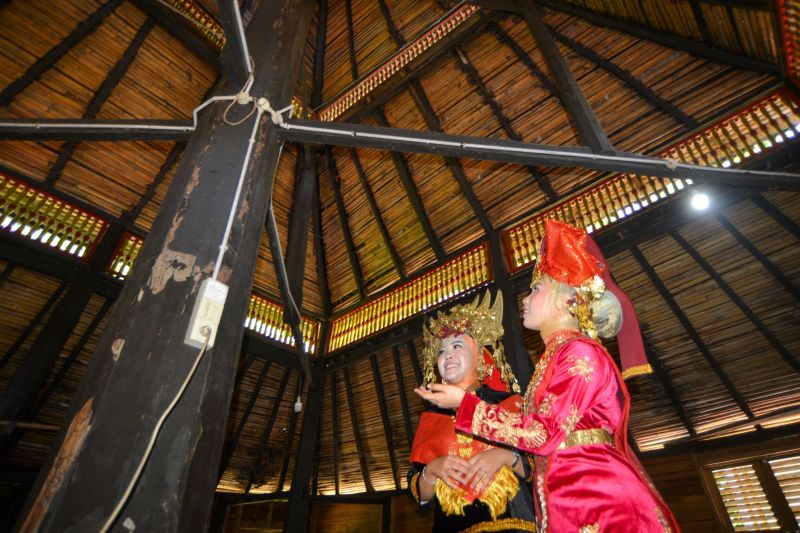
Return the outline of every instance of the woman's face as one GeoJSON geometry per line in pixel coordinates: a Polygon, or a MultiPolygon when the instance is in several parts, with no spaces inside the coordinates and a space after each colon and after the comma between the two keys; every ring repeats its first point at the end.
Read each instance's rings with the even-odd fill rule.
{"type": "Polygon", "coordinates": [[[439,350],[437,364],[440,376],[449,384],[467,387],[477,381],[476,360],[476,348],[474,340],[468,335],[449,336],[442,340],[439,350]]]}
{"type": "Polygon", "coordinates": [[[530,294],[523,299],[523,324],[525,328],[533,330],[540,330],[542,326],[542,320],[548,300],[550,285],[544,279],[540,279],[533,286],[530,294]]]}

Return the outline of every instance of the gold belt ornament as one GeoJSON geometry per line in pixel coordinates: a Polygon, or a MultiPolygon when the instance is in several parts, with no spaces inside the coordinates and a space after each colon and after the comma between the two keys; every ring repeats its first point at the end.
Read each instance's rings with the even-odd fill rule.
{"type": "Polygon", "coordinates": [[[613,445],[613,437],[608,430],[597,428],[592,429],[576,430],[566,436],[564,440],[557,448],[562,449],[579,446],[594,444],[606,444],[613,445]]]}

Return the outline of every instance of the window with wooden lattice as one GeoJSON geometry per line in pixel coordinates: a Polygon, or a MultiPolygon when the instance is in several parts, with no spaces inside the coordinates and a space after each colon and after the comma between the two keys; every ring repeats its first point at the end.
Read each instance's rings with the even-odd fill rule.
{"type": "Polygon", "coordinates": [[[730,530],[737,532],[768,531],[800,532],[800,454],[794,454],[767,458],[761,457],[740,461],[734,464],[708,468],[709,473],[714,482],[721,503],[729,522],[730,530]]]}

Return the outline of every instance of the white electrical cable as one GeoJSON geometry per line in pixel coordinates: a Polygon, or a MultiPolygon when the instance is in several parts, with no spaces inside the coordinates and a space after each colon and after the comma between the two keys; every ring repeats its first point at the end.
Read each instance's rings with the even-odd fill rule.
{"type": "Polygon", "coordinates": [[[99,531],[103,533],[107,532],[114,522],[130,496],[146,464],[153,449],[158,435],[164,422],[182,396],[197,368],[203,356],[206,352],[210,332],[202,332],[206,338],[206,343],[200,351],[193,364],[189,373],[175,396],[167,408],[156,423],[147,447],[129,483],[114,509],[105,522],[99,531]]]}
{"type": "Polygon", "coordinates": [[[212,276],[212,279],[216,280],[221,267],[224,254],[226,250],[234,218],[246,172],[260,121],[264,111],[257,105],[256,117],[251,132],[245,157],[241,169],[232,205],[229,214],[222,242],[219,247],[219,251],[212,276]]]}

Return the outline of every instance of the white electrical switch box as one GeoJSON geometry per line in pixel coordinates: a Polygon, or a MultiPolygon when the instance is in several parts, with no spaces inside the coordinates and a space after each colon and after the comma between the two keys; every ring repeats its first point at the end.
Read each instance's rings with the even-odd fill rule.
{"type": "Polygon", "coordinates": [[[196,299],[184,342],[192,347],[209,349],[213,347],[228,291],[228,286],[211,278],[207,278],[202,283],[196,299]]]}

